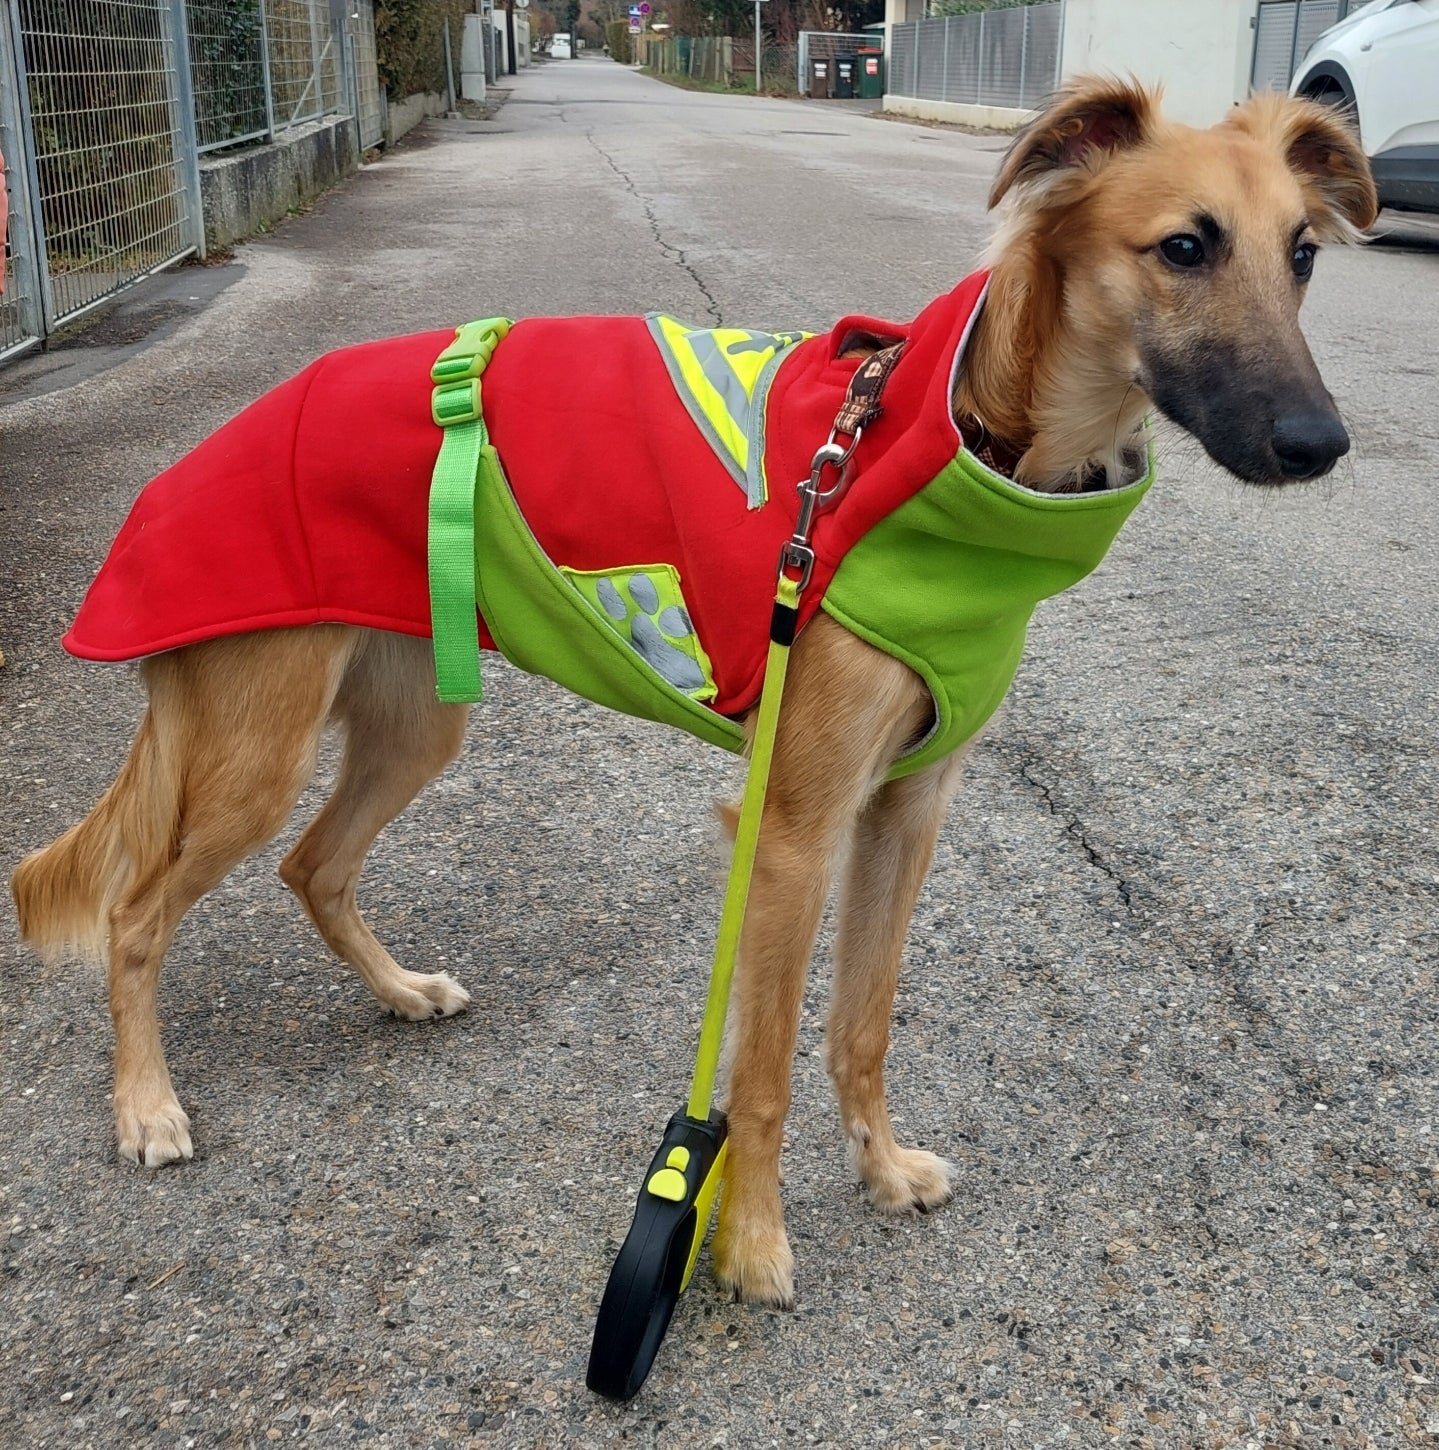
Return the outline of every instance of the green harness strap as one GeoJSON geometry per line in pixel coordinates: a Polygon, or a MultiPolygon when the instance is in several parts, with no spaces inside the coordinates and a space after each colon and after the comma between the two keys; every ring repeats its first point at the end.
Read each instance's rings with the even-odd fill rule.
{"type": "Polygon", "coordinates": [[[483,450],[490,445],[481,407],[480,377],[498,344],[513,325],[510,319],[495,317],[463,325],[432,366],[432,417],[444,434],[433,474],[429,499],[428,566],[438,698],[446,703],[472,703],[482,698],[475,576],[475,490],[483,450]]]}

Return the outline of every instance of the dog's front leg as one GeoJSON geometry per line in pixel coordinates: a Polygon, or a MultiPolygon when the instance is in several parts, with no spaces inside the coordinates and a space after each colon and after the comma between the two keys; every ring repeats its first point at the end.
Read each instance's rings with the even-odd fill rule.
{"type": "Polygon", "coordinates": [[[728,1105],[729,1153],[714,1258],[719,1283],[744,1300],[787,1307],[793,1300],[792,1263],[779,1196],[779,1162],[784,1120],[790,1103],[791,1069],[806,974],[835,863],[858,816],[891,761],[924,723],[929,697],[909,669],[860,641],[821,615],[809,626],[795,647],[781,716],[735,983],[732,1026],[734,1041],[728,1105]]]}
{"type": "Polygon", "coordinates": [[[886,1102],[883,1072],[893,1002],[908,925],[932,858],[936,838],[958,778],[961,752],[921,772],[886,784],[867,805],[858,822],[841,899],[834,987],[827,1036],[827,1056],[854,1165],[876,1207],[888,1213],[925,1212],[950,1196],[951,1165],[932,1153],[901,1148],[894,1139],[886,1102]]]}

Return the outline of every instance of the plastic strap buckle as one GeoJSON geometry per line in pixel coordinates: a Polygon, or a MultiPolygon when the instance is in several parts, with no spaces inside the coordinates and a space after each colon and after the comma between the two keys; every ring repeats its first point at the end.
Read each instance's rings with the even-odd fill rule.
{"type": "Polygon", "coordinates": [[[498,343],[506,336],[512,324],[509,319],[496,317],[472,322],[460,327],[454,339],[439,355],[430,370],[433,383],[442,384],[478,378],[488,364],[498,343]]]}
{"type": "Polygon", "coordinates": [[[477,421],[481,416],[481,398],[479,377],[473,377],[463,381],[441,383],[434,388],[432,394],[432,419],[441,428],[477,421]]]}

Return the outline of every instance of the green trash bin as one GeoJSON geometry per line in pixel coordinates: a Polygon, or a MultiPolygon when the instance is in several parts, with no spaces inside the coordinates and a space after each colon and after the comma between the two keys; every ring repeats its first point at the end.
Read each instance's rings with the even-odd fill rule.
{"type": "Polygon", "coordinates": [[[859,97],[869,99],[882,98],[884,91],[883,51],[879,48],[861,48],[856,53],[859,72],[859,97]]]}

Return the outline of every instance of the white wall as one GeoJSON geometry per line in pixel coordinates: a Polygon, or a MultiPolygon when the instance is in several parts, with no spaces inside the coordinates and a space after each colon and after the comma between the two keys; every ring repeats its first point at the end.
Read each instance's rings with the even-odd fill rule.
{"type": "Polygon", "coordinates": [[[925,18],[925,7],[924,0],[886,0],[885,12],[886,36],[888,36],[888,27],[896,24],[925,18]]]}
{"type": "Polygon", "coordinates": [[[1250,22],[1257,9],[1253,0],[1110,0],[1066,0],[1062,74],[1097,72],[1136,76],[1142,81],[1164,83],[1166,115],[1189,124],[1209,126],[1248,94],[1253,38],[1250,22]]]}

